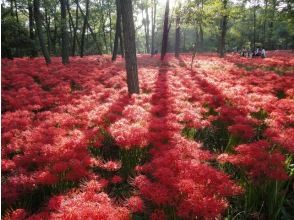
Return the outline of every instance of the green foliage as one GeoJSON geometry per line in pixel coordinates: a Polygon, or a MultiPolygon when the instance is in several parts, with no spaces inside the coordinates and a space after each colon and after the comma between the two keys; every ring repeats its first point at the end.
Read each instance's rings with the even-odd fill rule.
{"type": "Polygon", "coordinates": [[[32,42],[29,37],[28,31],[25,26],[23,22],[17,22],[17,20],[13,17],[9,15],[7,16],[1,20],[1,26],[2,30],[1,35],[1,43],[2,57],[9,57],[22,56],[26,53],[25,52],[30,50],[30,48],[35,46],[34,43],[36,42],[32,42]]]}

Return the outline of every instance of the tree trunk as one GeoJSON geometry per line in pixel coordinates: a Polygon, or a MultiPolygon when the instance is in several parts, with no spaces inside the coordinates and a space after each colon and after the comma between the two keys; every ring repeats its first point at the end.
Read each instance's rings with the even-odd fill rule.
{"type": "Polygon", "coordinates": [[[106,53],[108,53],[108,47],[106,33],[105,21],[104,12],[104,0],[101,0],[101,12],[100,10],[101,18],[102,30],[103,36],[103,40],[105,47],[106,53]]]}
{"type": "Polygon", "coordinates": [[[163,60],[167,51],[168,40],[169,24],[169,0],[166,0],[166,4],[164,20],[164,25],[163,32],[162,45],[161,56],[161,60],[163,60]]]}
{"type": "Polygon", "coordinates": [[[108,2],[108,9],[109,25],[109,30],[110,28],[109,33],[109,39],[110,51],[113,51],[112,40],[112,25],[111,10],[111,4],[112,3],[108,2]]]}
{"type": "Polygon", "coordinates": [[[31,52],[31,57],[35,57],[37,56],[37,52],[35,46],[35,36],[33,28],[34,28],[33,13],[33,6],[31,0],[28,0],[28,4],[29,18],[29,34],[31,42],[31,49],[30,54],[31,52]]]}
{"type": "Polygon", "coordinates": [[[201,22],[199,25],[199,47],[200,51],[203,51],[203,30],[201,22]]]}
{"type": "Polygon", "coordinates": [[[60,0],[61,8],[61,22],[62,40],[62,63],[65,64],[69,63],[68,46],[68,38],[67,27],[66,10],[66,0],[60,0]]]}
{"type": "Polygon", "coordinates": [[[186,32],[184,27],[183,30],[183,51],[186,52],[186,32]]]}
{"type": "Polygon", "coordinates": [[[254,8],[253,14],[254,12],[253,17],[253,49],[255,52],[256,48],[256,5],[255,4],[253,10],[254,8]]]}
{"type": "Polygon", "coordinates": [[[147,4],[146,11],[146,25],[147,23],[146,32],[146,41],[147,49],[147,53],[150,53],[150,48],[149,37],[150,39],[149,30],[149,26],[150,22],[149,17],[148,6],[147,4]]]}
{"type": "Polygon", "coordinates": [[[79,45],[79,47],[81,47],[81,43],[80,45],[77,34],[78,26],[79,17],[79,13],[78,6],[76,6],[76,22],[74,36],[72,51],[73,56],[75,56],[76,46],[76,40],[79,45]]]}
{"type": "Polygon", "coordinates": [[[71,52],[72,56],[75,56],[76,42],[79,44],[79,41],[77,36],[77,32],[78,18],[78,7],[76,7],[76,23],[75,25],[71,14],[69,2],[67,1],[66,0],[68,14],[69,16],[69,20],[73,29],[72,47],[72,51],[71,52]]]}
{"type": "Polygon", "coordinates": [[[54,19],[54,32],[53,45],[53,49],[52,47],[54,55],[55,55],[59,54],[57,52],[57,45],[56,47],[57,43],[57,36],[58,32],[57,34],[57,29],[56,16],[54,19]]]}
{"type": "Polygon", "coordinates": [[[265,12],[264,16],[263,20],[264,18],[263,23],[263,47],[265,46],[266,40],[266,28],[267,14],[268,4],[268,0],[265,0],[265,12]]]}
{"type": "MultiPolygon", "coordinates": [[[[88,15],[87,17],[83,12],[83,11],[80,6],[78,0],[76,0],[76,3],[80,11],[83,18],[84,18],[84,22],[86,23],[86,26],[88,26],[89,30],[96,45],[98,52],[99,55],[102,55],[101,47],[100,46],[92,29],[88,21],[88,15]],[[87,19],[85,19],[86,17],[87,19]]],[[[81,46],[82,48],[82,43],[83,39],[81,39],[81,46]]],[[[85,0],[88,2],[89,2],[89,0],[85,0]]]]}
{"type": "Polygon", "coordinates": [[[46,7],[45,9],[45,21],[46,25],[45,27],[47,35],[47,41],[49,55],[51,52],[51,39],[50,24],[50,17],[48,15],[46,7]]]}
{"type": "Polygon", "coordinates": [[[154,46],[155,40],[155,24],[156,20],[155,22],[156,14],[156,4],[157,4],[156,0],[153,0],[152,11],[152,30],[151,45],[151,55],[154,55],[155,45],[154,46]]]}
{"type": "Polygon", "coordinates": [[[17,23],[19,23],[18,9],[16,0],[14,0],[15,6],[15,14],[17,23]]]}
{"type": "Polygon", "coordinates": [[[116,22],[116,28],[114,44],[112,57],[112,61],[115,61],[116,59],[116,58],[118,51],[118,42],[119,40],[122,41],[120,37],[121,35],[121,9],[120,0],[116,0],[116,15],[117,13],[116,22]]]}
{"type": "Polygon", "coordinates": [[[122,31],[123,33],[122,20],[120,24],[121,30],[119,33],[120,49],[121,55],[124,59],[124,53],[125,55],[124,49],[123,36],[122,31]]]}
{"type": "MultiPolygon", "coordinates": [[[[10,0],[10,15],[13,16],[13,0],[10,0]]],[[[2,4],[1,5],[2,7],[2,4]]]]}
{"type": "Polygon", "coordinates": [[[180,15],[178,14],[176,18],[176,25],[175,40],[175,57],[179,57],[180,47],[180,15]]]}
{"type": "MultiPolygon", "coordinates": [[[[223,15],[221,27],[221,34],[220,45],[219,49],[220,57],[224,57],[225,53],[225,42],[227,27],[227,15],[225,15],[227,14],[223,15]]],[[[227,0],[223,0],[223,6],[225,10],[225,13],[228,13],[226,12],[227,6],[227,0]]]]}
{"type": "MultiPolygon", "coordinates": [[[[82,30],[81,43],[80,53],[80,57],[83,57],[84,55],[84,49],[85,39],[85,35],[88,19],[89,4],[89,0],[86,0],[86,10],[85,14],[86,13],[84,17],[84,21],[82,30]]],[[[77,4],[78,6],[78,3],[77,4]]]]}
{"type": "Polygon", "coordinates": [[[39,10],[40,4],[39,0],[33,0],[34,8],[34,14],[36,27],[40,44],[43,55],[47,64],[50,64],[51,62],[50,56],[44,42],[44,37],[42,32],[42,28],[41,15],[39,10]]]}
{"type": "Polygon", "coordinates": [[[270,49],[272,50],[275,49],[275,44],[273,38],[274,28],[275,14],[277,5],[277,1],[276,0],[272,0],[272,11],[269,25],[268,39],[269,43],[268,42],[269,48],[270,49]]]}
{"type": "Polygon", "coordinates": [[[128,90],[130,94],[135,93],[139,93],[138,71],[137,66],[136,50],[135,37],[135,29],[134,25],[133,16],[132,1],[130,0],[123,0],[123,4],[121,4],[122,21],[123,25],[123,35],[125,50],[125,57],[127,76],[127,80],[128,90]]]}

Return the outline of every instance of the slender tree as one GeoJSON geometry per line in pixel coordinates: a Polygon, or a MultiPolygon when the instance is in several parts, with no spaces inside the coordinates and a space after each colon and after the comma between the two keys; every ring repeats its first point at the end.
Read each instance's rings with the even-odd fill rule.
{"type": "Polygon", "coordinates": [[[151,15],[152,17],[152,32],[151,36],[152,34],[151,39],[151,55],[155,54],[154,53],[155,47],[154,49],[155,45],[154,46],[155,42],[155,27],[156,11],[156,7],[157,1],[155,0],[153,0],[151,15]]]}
{"type": "Polygon", "coordinates": [[[70,26],[72,26],[73,31],[72,46],[71,55],[74,56],[75,56],[76,42],[80,45],[79,38],[78,40],[77,33],[78,17],[78,7],[76,7],[76,24],[74,24],[74,22],[71,12],[70,8],[69,1],[66,1],[66,4],[69,17],[70,26]]]}
{"type": "Polygon", "coordinates": [[[52,42],[51,38],[50,23],[50,15],[48,15],[48,10],[45,5],[45,22],[46,26],[45,27],[47,35],[47,42],[49,54],[51,51],[51,42],[52,42]]]}
{"type": "MultiPolygon", "coordinates": [[[[82,27],[81,43],[80,53],[80,57],[83,57],[84,53],[85,36],[85,34],[88,20],[89,8],[89,0],[86,0],[86,10],[84,18],[83,29],[82,27]]],[[[78,4],[78,0],[77,1],[77,6],[78,4]]]]}
{"type": "Polygon", "coordinates": [[[219,49],[220,57],[224,57],[225,53],[225,41],[227,29],[227,10],[226,12],[227,6],[227,0],[222,0],[224,11],[224,15],[222,16],[221,29],[220,48],[219,46],[219,49]]]}
{"type": "Polygon", "coordinates": [[[113,48],[112,61],[115,61],[118,51],[118,44],[120,40],[121,49],[122,53],[123,53],[122,39],[121,34],[122,36],[121,23],[121,9],[120,0],[116,0],[116,11],[117,15],[116,20],[116,28],[114,44],[113,48]]]}
{"type": "Polygon", "coordinates": [[[180,15],[178,11],[177,13],[176,20],[176,24],[175,39],[175,57],[179,57],[180,49],[180,15]]]}
{"type": "Polygon", "coordinates": [[[150,37],[149,31],[150,33],[149,27],[150,23],[149,16],[149,9],[148,11],[149,7],[148,7],[149,5],[147,0],[146,10],[145,8],[146,14],[146,41],[147,49],[147,53],[150,53],[150,45],[149,41],[150,37]]]}
{"type": "Polygon", "coordinates": [[[110,50],[113,51],[112,36],[112,24],[111,9],[112,9],[111,5],[112,5],[110,1],[108,1],[107,7],[108,5],[108,10],[109,26],[109,40],[110,50]]]}
{"type": "Polygon", "coordinates": [[[40,4],[39,0],[33,0],[34,10],[34,16],[35,20],[36,28],[37,31],[40,44],[43,55],[47,64],[50,64],[51,62],[50,56],[48,51],[45,45],[44,38],[42,30],[42,25],[41,16],[39,8],[40,8],[40,4]]]}
{"type": "Polygon", "coordinates": [[[32,46],[31,47],[30,56],[32,57],[36,57],[37,55],[37,51],[35,45],[36,41],[35,43],[35,34],[33,28],[34,30],[34,21],[33,8],[32,1],[30,0],[28,0],[28,4],[29,18],[29,34],[32,46]]]}
{"type": "MultiPolygon", "coordinates": [[[[79,2],[80,1],[76,0],[76,3],[80,12],[81,12],[82,17],[84,18],[84,21],[90,32],[94,42],[96,45],[98,51],[97,51],[100,56],[102,53],[101,47],[100,46],[98,42],[95,34],[88,21],[88,14],[87,16],[86,16],[83,11],[79,4],[79,2]],[[87,19],[85,19],[86,17],[87,19]]],[[[82,43],[83,39],[81,39],[81,46],[82,48],[82,43]]],[[[87,2],[90,0],[86,0],[87,2]]]]}
{"type": "Polygon", "coordinates": [[[128,90],[130,94],[135,93],[139,93],[138,71],[137,66],[136,48],[135,39],[135,30],[133,17],[132,0],[123,0],[123,4],[121,4],[122,19],[123,27],[123,37],[125,49],[125,60],[126,64],[127,78],[128,90]]]}
{"type": "Polygon", "coordinates": [[[164,23],[163,34],[162,43],[161,56],[161,60],[163,60],[167,51],[168,40],[169,26],[169,0],[166,0],[165,14],[164,19],[164,23]]]}
{"type": "Polygon", "coordinates": [[[61,8],[61,21],[62,39],[62,63],[65,64],[69,63],[68,46],[68,38],[67,27],[66,10],[66,0],[60,0],[61,8]]]}
{"type": "Polygon", "coordinates": [[[266,27],[267,21],[268,5],[268,0],[265,0],[264,2],[265,6],[264,10],[263,23],[263,37],[262,41],[264,45],[266,42],[266,27]]]}

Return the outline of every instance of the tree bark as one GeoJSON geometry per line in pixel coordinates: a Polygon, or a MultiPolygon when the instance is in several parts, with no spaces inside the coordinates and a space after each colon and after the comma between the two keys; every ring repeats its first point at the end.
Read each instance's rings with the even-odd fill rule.
{"type": "Polygon", "coordinates": [[[266,40],[266,28],[267,14],[268,4],[268,0],[265,0],[265,12],[264,16],[263,20],[264,18],[263,23],[263,47],[265,46],[266,40]]]}
{"type": "Polygon", "coordinates": [[[72,47],[72,51],[71,52],[72,56],[75,56],[76,43],[77,41],[78,45],[80,45],[79,38],[78,40],[77,33],[78,17],[78,7],[76,7],[76,24],[74,24],[74,21],[71,14],[69,2],[67,1],[66,0],[68,14],[69,16],[69,20],[73,29],[72,47]]]}
{"type": "Polygon", "coordinates": [[[150,22],[149,18],[148,5],[146,7],[146,41],[147,49],[147,53],[150,53],[150,48],[149,37],[150,39],[149,30],[149,26],[150,22]]]}
{"type": "Polygon", "coordinates": [[[108,47],[106,33],[105,19],[104,14],[104,0],[100,0],[102,1],[99,3],[101,3],[100,7],[101,7],[100,13],[101,15],[101,22],[102,26],[103,40],[105,46],[106,52],[107,54],[108,52],[108,47]]]}
{"type": "Polygon", "coordinates": [[[133,16],[132,1],[130,0],[123,0],[123,4],[121,4],[122,19],[123,27],[123,35],[125,50],[125,57],[127,76],[127,80],[128,90],[130,94],[135,93],[139,93],[138,71],[137,66],[136,48],[135,39],[135,30],[133,16]]]}
{"type": "Polygon", "coordinates": [[[155,45],[154,46],[155,40],[155,27],[156,11],[156,4],[157,4],[156,0],[153,0],[152,11],[152,29],[151,44],[151,53],[152,57],[154,55],[155,45]]]}
{"type": "Polygon", "coordinates": [[[47,10],[45,7],[45,23],[46,23],[45,27],[47,35],[47,42],[49,55],[51,52],[51,40],[52,42],[51,38],[50,25],[50,16],[48,16],[47,10]]]}
{"type": "Polygon", "coordinates": [[[37,56],[37,52],[35,46],[35,36],[33,28],[34,28],[33,6],[31,0],[28,0],[28,4],[29,18],[29,34],[31,42],[31,49],[30,54],[31,52],[31,57],[35,57],[37,56]]]}
{"type": "MultiPolygon", "coordinates": [[[[88,21],[89,20],[84,18],[87,17],[84,13],[79,4],[78,0],[76,0],[77,7],[78,7],[80,11],[82,16],[84,19],[85,22],[86,20],[86,24],[88,27],[94,41],[96,45],[98,52],[99,55],[102,55],[102,51],[100,46],[93,31],[93,30],[90,25],[88,21]]],[[[81,43],[81,48],[82,46],[82,41],[81,43]]],[[[90,0],[86,0],[87,2],[90,0]]]]}
{"type": "MultiPolygon", "coordinates": [[[[224,57],[225,53],[225,42],[227,27],[227,15],[225,15],[227,14],[223,15],[222,19],[221,30],[221,34],[220,45],[219,49],[220,57],[224,57]]],[[[223,0],[223,6],[226,11],[227,8],[227,0],[223,0]]]]}
{"type": "Polygon", "coordinates": [[[175,40],[175,57],[179,57],[180,47],[180,16],[181,15],[177,14],[176,21],[176,25],[175,40]]]}
{"type": "Polygon", "coordinates": [[[122,41],[121,37],[120,39],[121,33],[121,9],[120,0],[116,0],[116,15],[117,13],[116,22],[116,28],[114,44],[113,48],[112,61],[115,61],[116,59],[116,58],[118,51],[118,44],[119,40],[122,41]]]}
{"type": "Polygon", "coordinates": [[[123,33],[122,29],[123,31],[122,23],[123,22],[120,23],[121,31],[119,33],[120,49],[121,55],[124,59],[124,53],[125,55],[124,49],[123,36],[122,31],[123,33]]]}
{"type": "Polygon", "coordinates": [[[66,0],[60,0],[61,8],[61,22],[62,40],[62,63],[65,64],[69,63],[68,45],[68,38],[67,27],[66,10],[66,0]]]}
{"type": "Polygon", "coordinates": [[[203,49],[203,32],[202,23],[200,23],[199,26],[199,48],[201,52],[203,49]]]}
{"type": "Polygon", "coordinates": [[[33,0],[34,8],[34,14],[36,27],[40,44],[43,55],[47,64],[50,64],[51,62],[50,56],[44,42],[44,37],[42,31],[42,26],[40,10],[39,11],[40,4],[39,0],[33,0]]]}
{"type": "Polygon", "coordinates": [[[110,51],[113,51],[112,38],[112,25],[111,10],[111,4],[112,3],[108,2],[108,10],[109,24],[110,31],[109,32],[109,39],[110,51]]]}
{"type": "MultiPolygon", "coordinates": [[[[84,17],[84,21],[82,30],[81,43],[80,53],[80,57],[83,57],[84,55],[84,49],[85,39],[85,35],[88,19],[89,4],[89,0],[86,0],[86,10],[85,14],[86,13],[84,17]]],[[[78,1],[77,0],[77,5],[79,5],[78,1]]]]}
{"type": "Polygon", "coordinates": [[[169,0],[166,0],[166,4],[164,20],[164,25],[163,32],[162,45],[161,56],[161,60],[163,60],[167,51],[168,40],[169,24],[169,0]]]}
{"type": "Polygon", "coordinates": [[[256,48],[256,5],[255,4],[253,10],[254,8],[253,14],[254,12],[253,17],[253,48],[255,52],[256,48]]]}

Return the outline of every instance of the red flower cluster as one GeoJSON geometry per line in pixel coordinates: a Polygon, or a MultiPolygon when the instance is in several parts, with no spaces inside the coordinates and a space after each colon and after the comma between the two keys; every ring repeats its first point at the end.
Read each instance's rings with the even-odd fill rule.
{"type": "Polygon", "coordinates": [[[229,56],[225,59],[220,59],[211,54],[199,55],[194,64],[195,71],[189,70],[191,56],[183,55],[179,60],[168,55],[166,61],[161,64],[158,59],[143,55],[139,56],[139,77],[141,94],[131,96],[127,95],[126,75],[120,58],[116,63],[110,63],[107,56],[97,57],[73,58],[69,65],[64,66],[54,57],[51,65],[46,66],[41,59],[19,59],[2,61],[2,100],[3,104],[1,164],[3,177],[2,188],[2,201],[8,206],[43,187],[51,187],[66,183],[73,183],[80,186],[74,190],[52,197],[47,205],[39,204],[44,208],[38,213],[29,213],[29,210],[18,209],[6,215],[6,219],[129,219],[131,215],[143,214],[152,219],[165,219],[169,217],[168,209],[173,210],[178,217],[190,219],[199,218],[220,218],[228,206],[228,198],[239,194],[243,191],[222,171],[211,165],[214,155],[203,147],[203,143],[187,139],[181,135],[184,128],[193,128],[197,130],[211,126],[211,122],[220,121],[225,125],[231,135],[241,138],[244,144],[237,146],[231,155],[220,155],[219,160],[225,162],[230,162],[247,171],[248,175],[253,178],[267,177],[272,179],[283,180],[287,178],[284,168],[285,157],[278,149],[282,148],[291,153],[294,153],[293,118],[294,113],[293,98],[293,88],[294,80],[289,70],[294,67],[293,58],[287,60],[282,52],[273,58],[247,60],[234,56],[229,56]],[[98,150],[114,146],[127,153],[131,149],[150,147],[148,159],[136,169],[136,175],[131,181],[119,172],[124,168],[124,161],[117,158],[103,158],[103,154],[98,156],[88,149],[98,150]],[[132,196],[118,205],[104,192],[119,188],[130,182],[136,188],[132,196]],[[263,124],[266,129],[258,138],[267,139],[251,143],[257,135],[257,129],[263,124]],[[267,68],[273,66],[285,74],[279,75],[267,68]],[[247,71],[245,65],[253,65],[257,68],[247,71]],[[94,178],[98,171],[105,179],[94,178]],[[257,117],[259,112],[264,112],[263,118],[257,117]],[[108,136],[115,144],[105,141],[108,136]],[[279,146],[273,151],[272,145],[279,146]],[[80,184],[83,179],[85,185],[80,184]]]}
{"type": "Polygon", "coordinates": [[[285,171],[285,156],[280,153],[279,151],[271,149],[270,144],[265,141],[260,141],[253,143],[240,145],[235,148],[237,154],[230,155],[226,154],[222,154],[217,158],[221,162],[229,162],[240,167],[245,168],[249,176],[255,179],[263,180],[264,177],[270,178],[276,180],[283,180],[287,179],[287,174],[285,171]]]}

